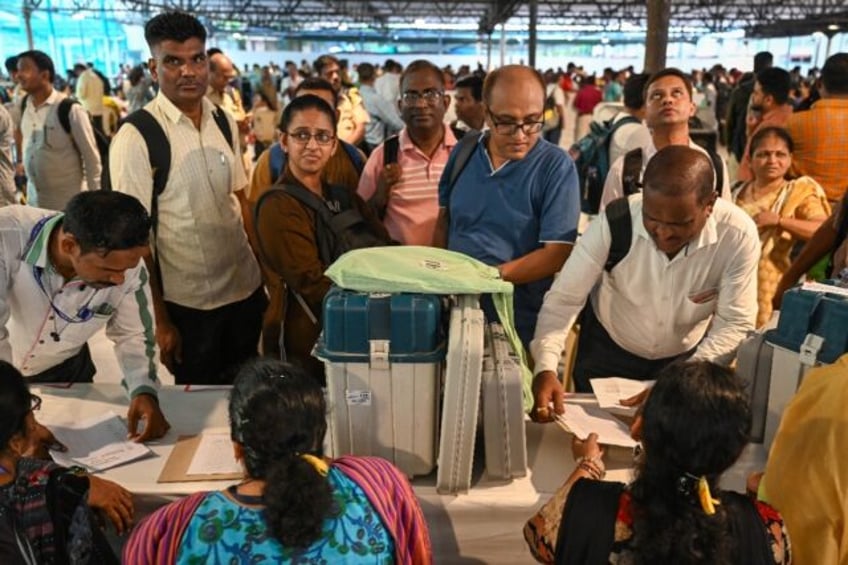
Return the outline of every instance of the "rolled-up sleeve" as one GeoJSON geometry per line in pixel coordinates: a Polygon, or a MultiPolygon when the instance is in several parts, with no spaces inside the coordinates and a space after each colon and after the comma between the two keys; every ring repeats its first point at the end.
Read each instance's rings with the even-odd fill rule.
{"type": "Polygon", "coordinates": [[[142,263],[135,272],[136,282],[127,285],[127,293],[117,306],[106,327],[106,335],[114,344],[114,351],[123,372],[122,385],[132,399],[139,394],[147,394],[156,395],[159,384],[156,360],[156,344],[154,326],[154,318],[148,272],[142,263]]]}

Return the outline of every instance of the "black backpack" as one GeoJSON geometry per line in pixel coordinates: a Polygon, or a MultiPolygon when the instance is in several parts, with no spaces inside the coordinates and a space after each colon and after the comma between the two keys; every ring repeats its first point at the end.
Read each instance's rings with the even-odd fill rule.
{"type": "MultiPolygon", "coordinates": [[[[101,190],[111,190],[111,181],[109,171],[109,154],[110,138],[94,125],[93,119],[89,116],[90,121],[96,143],[97,149],[101,162],[101,190]]],[[[70,122],[70,112],[73,105],[81,103],[73,97],[66,97],[58,103],[57,114],[58,120],[62,128],[73,140],[70,122]]],[[[21,116],[24,113],[29,96],[29,93],[23,97],[21,104],[21,116]]]]}
{"type": "Polygon", "coordinates": [[[592,122],[589,133],[571,146],[569,153],[575,163],[579,179],[582,208],[585,213],[592,214],[598,213],[603,192],[603,188],[611,165],[609,158],[609,147],[612,137],[619,128],[627,124],[640,123],[639,119],[633,116],[626,116],[617,122],[613,123],[613,119],[602,123],[592,122]]]}
{"type": "MultiPolygon", "coordinates": [[[[145,109],[141,109],[126,116],[119,124],[119,128],[126,124],[130,124],[138,130],[145,142],[148,152],[150,165],[153,172],[153,188],[150,215],[155,237],[156,232],[158,215],[158,198],[164,190],[168,180],[171,163],[171,146],[166,134],[162,127],[151,113],[145,109]]],[[[232,130],[224,112],[220,107],[216,106],[212,114],[214,120],[228,144],[234,151],[232,130]]]]}
{"type": "MultiPolygon", "coordinates": [[[[254,212],[255,223],[258,223],[260,210],[266,201],[282,192],[291,196],[315,213],[315,231],[319,257],[323,264],[330,265],[346,252],[356,249],[390,245],[391,241],[374,232],[356,205],[354,194],[344,187],[330,186],[325,190],[327,201],[323,200],[307,189],[300,186],[280,183],[264,193],[256,204],[254,212]],[[339,210],[333,213],[327,205],[328,201],[334,201],[339,203],[339,210]]],[[[256,231],[260,252],[265,256],[265,246],[256,231]]]]}

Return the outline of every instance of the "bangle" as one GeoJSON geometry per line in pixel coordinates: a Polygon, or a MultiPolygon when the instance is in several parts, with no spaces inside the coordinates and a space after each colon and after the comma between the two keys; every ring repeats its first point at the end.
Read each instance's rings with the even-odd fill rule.
{"type": "Polygon", "coordinates": [[[593,475],[597,474],[596,481],[604,478],[606,473],[605,470],[605,466],[602,459],[602,455],[599,454],[591,458],[584,456],[578,457],[575,462],[577,467],[586,471],[593,475]]]}

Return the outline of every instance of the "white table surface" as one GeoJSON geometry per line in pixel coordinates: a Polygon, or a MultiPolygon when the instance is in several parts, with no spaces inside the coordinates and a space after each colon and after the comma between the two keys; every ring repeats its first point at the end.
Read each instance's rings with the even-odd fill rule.
{"type": "MultiPolygon", "coordinates": [[[[481,456],[475,462],[478,469],[471,492],[455,496],[440,495],[435,491],[435,474],[414,479],[413,485],[429,525],[435,561],[440,564],[512,564],[533,562],[523,539],[522,528],[527,519],[550,497],[569,475],[574,465],[570,450],[571,436],[555,425],[527,423],[528,476],[512,481],[492,481],[479,471],[481,456]]],[[[217,490],[225,487],[227,482],[196,482],[160,484],[156,481],[178,435],[197,433],[206,428],[228,426],[225,391],[183,392],[182,387],[164,386],[160,394],[163,410],[173,427],[164,439],[150,446],[156,456],[105,472],[103,476],[119,483],[136,494],[135,505],[138,520],[171,498],[202,490],[217,490]]],[[[118,384],[120,370],[109,342],[100,333],[90,343],[97,368],[96,385],[76,385],[69,389],[40,388],[44,397],[43,411],[81,418],[110,409],[124,417],[127,406],[126,396],[118,384]]],[[[735,466],[724,475],[723,487],[743,491],[748,473],[764,469],[766,456],[762,446],[750,445],[735,466]]],[[[607,480],[628,482],[631,477],[632,456],[630,450],[612,447],[607,455],[607,480]]],[[[164,383],[173,383],[173,377],[163,370],[160,374],[164,383]]]]}

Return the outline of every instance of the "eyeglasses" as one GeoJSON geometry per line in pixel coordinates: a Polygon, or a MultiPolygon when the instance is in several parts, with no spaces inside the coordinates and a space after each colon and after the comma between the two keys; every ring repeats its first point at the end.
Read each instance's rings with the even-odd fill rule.
{"type": "Polygon", "coordinates": [[[42,402],[42,398],[39,396],[34,394],[30,394],[30,411],[37,411],[40,409],[42,402]]]}
{"type": "Polygon", "coordinates": [[[335,138],[335,136],[329,133],[322,131],[313,134],[307,131],[301,131],[289,132],[286,133],[297,143],[306,146],[313,138],[319,146],[327,146],[331,145],[335,138]]]}
{"type": "Polygon", "coordinates": [[[544,120],[538,121],[522,122],[502,121],[498,121],[490,111],[489,116],[492,122],[494,131],[498,134],[510,136],[514,135],[520,130],[527,136],[537,134],[542,130],[544,124],[544,120]]]}
{"type": "Polygon", "coordinates": [[[429,104],[433,104],[442,98],[444,94],[443,90],[433,89],[427,89],[422,92],[414,91],[406,91],[402,93],[402,101],[407,104],[414,104],[423,99],[429,104]]]}

